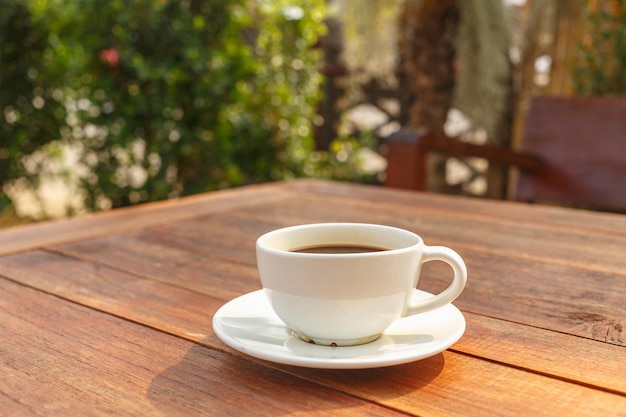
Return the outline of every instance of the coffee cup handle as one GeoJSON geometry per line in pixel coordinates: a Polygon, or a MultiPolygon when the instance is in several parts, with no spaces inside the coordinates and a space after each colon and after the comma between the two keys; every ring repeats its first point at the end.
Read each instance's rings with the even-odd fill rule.
{"type": "Polygon", "coordinates": [[[422,313],[428,311],[441,307],[454,301],[461,293],[465,287],[467,279],[467,269],[465,263],[458,253],[449,248],[441,246],[424,246],[422,264],[431,261],[442,261],[446,263],[453,269],[454,275],[452,282],[445,290],[435,296],[420,300],[412,300],[408,306],[407,312],[405,316],[422,313]]]}

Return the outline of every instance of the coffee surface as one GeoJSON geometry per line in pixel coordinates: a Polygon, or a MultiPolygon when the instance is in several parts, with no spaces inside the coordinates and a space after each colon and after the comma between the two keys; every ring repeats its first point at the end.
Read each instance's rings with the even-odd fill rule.
{"type": "Polygon", "coordinates": [[[290,252],[305,253],[332,254],[340,254],[361,253],[378,252],[387,250],[389,249],[383,248],[370,246],[348,245],[317,245],[301,248],[294,249],[290,252]]]}

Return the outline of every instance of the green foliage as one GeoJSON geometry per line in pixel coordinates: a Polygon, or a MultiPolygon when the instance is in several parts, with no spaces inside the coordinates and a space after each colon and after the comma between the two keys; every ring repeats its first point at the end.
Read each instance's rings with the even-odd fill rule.
{"type": "Polygon", "coordinates": [[[48,32],[49,28],[42,26],[24,0],[0,0],[0,211],[10,202],[2,189],[2,184],[6,179],[21,177],[33,183],[37,178],[29,173],[22,164],[23,157],[46,143],[59,138],[59,132],[66,114],[59,92],[51,84],[45,71],[48,32]]]}
{"type": "MultiPolygon", "coordinates": [[[[276,180],[302,175],[313,147],[313,130],[312,121],[315,115],[315,107],[320,96],[321,75],[316,71],[320,64],[320,54],[312,47],[318,42],[324,23],[324,2],[315,0],[296,2],[284,0],[276,0],[262,3],[258,10],[256,47],[254,51],[257,64],[256,75],[250,82],[238,85],[240,97],[236,105],[228,109],[229,125],[235,128],[231,135],[250,138],[249,140],[234,142],[236,159],[243,162],[242,166],[253,167],[263,173],[262,180],[276,180]],[[259,151],[249,145],[263,140],[261,136],[267,136],[269,131],[274,158],[255,159],[254,155],[259,151]]],[[[248,177],[250,172],[243,172],[248,177]]]]}
{"type": "Polygon", "coordinates": [[[590,3],[585,2],[585,16],[588,28],[578,48],[576,63],[573,70],[574,84],[579,95],[599,95],[626,94],[626,0],[614,0],[616,1],[599,3],[596,10],[590,9],[590,3]]]}
{"type": "Polygon", "coordinates": [[[340,3],[339,17],[342,23],[344,41],[343,46],[344,62],[352,73],[364,73],[366,78],[377,78],[391,81],[397,68],[398,52],[398,15],[401,9],[401,2],[385,0],[345,0],[340,3]]]}
{"type": "MultiPolygon", "coordinates": [[[[319,92],[318,51],[313,47],[323,29],[324,0],[302,0],[298,1],[198,0],[125,0],[66,2],[58,0],[24,0],[47,33],[41,36],[45,41],[38,49],[45,59],[46,67],[26,60],[20,64],[46,74],[50,92],[60,110],[45,115],[53,118],[57,125],[40,135],[42,142],[59,139],[79,145],[82,155],[81,179],[87,207],[91,209],[105,208],[162,199],[248,183],[282,179],[302,175],[312,144],[312,121],[319,92]]],[[[8,142],[13,148],[20,138],[9,131],[8,142]]],[[[1,43],[16,49],[18,39],[1,43]]],[[[40,126],[39,121],[31,120],[27,126],[40,126]]],[[[36,136],[22,133],[29,141],[36,136]]],[[[5,180],[17,173],[0,177],[5,180]]]]}
{"type": "Polygon", "coordinates": [[[332,141],[327,151],[316,151],[311,153],[310,158],[310,162],[305,169],[308,176],[325,179],[351,182],[368,183],[377,183],[379,180],[377,172],[371,172],[365,169],[365,155],[367,150],[373,151],[376,146],[376,140],[372,132],[365,132],[358,137],[350,136],[337,138],[332,141]]]}

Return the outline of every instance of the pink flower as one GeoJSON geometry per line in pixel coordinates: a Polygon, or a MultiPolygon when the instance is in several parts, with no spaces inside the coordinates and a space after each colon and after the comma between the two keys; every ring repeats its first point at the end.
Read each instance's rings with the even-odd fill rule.
{"type": "Polygon", "coordinates": [[[113,69],[117,67],[119,63],[120,57],[119,51],[115,48],[109,48],[100,51],[99,56],[100,60],[104,62],[109,64],[110,68],[113,69]]]}

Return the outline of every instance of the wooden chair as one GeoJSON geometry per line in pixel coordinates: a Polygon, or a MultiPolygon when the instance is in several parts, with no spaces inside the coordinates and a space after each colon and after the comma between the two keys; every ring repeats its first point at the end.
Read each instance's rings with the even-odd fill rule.
{"type": "Polygon", "coordinates": [[[454,156],[469,156],[485,158],[491,163],[497,163],[517,167],[519,171],[513,195],[515,200],[531,202],[542,202],[626,212],[626,97],[578,97],[560,98],[540,96],[532,99],[529,107],[523,139],[518,151],[491,145],[475,145],[446,137],[405,131],[396,132],[388,141],[388,169],[385,185],[391,187],[424,190],[426,182],[426,156],[432,151],[454,156]]]}

